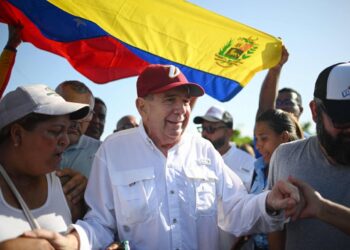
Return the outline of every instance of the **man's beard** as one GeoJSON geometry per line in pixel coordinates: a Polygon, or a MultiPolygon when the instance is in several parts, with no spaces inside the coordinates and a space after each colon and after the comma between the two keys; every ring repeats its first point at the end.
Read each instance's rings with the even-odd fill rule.
{"type": "Polygon", "coordinates": [[[322,146],[325,150],[328,156],[332,158],[335,162],[341,165],[346,165],[350,167],[350,133],[346,133],[342,131],[334,137],[326,130],[323,123],[321,114],[319,114],[316,125],[317,135],[319,141],[322,146]]]}
{"type": "Polygon", "coordinates": [[[213,141],[208,138],[205,139],[208,139],[212,143],[216,150],[218,150],[225,145],[226,139],[224,136],[215,140],[213,140],[213,141]]]}

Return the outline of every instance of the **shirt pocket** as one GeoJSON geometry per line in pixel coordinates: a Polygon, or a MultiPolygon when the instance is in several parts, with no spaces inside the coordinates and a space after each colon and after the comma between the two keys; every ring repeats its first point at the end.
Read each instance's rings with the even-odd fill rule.
{"type": "Polygon", "coordinates": [[[216,191],[216,182],[218,179],[215,172],[206,167],[201,166],[192,167],[184,168],[185,175],[186,175],[189,182],[188,188],[190,189],[188,193],[190,196],[188,200],[191,202],[190,207],[190,214],[195,217],[202,216],[211,216],[215,214],[217,210],[216,191]]]}
{"type": "Polygon", "coordinates": [[[116,210],[121,216],[120,221],[129,224],[139,223],[148,219],[155,212],[157,205],[157,201],[154,168],[143,168],[128,171],[116,172],[112,179],[112,182],[118,198],[116,201],[116,210]]]}

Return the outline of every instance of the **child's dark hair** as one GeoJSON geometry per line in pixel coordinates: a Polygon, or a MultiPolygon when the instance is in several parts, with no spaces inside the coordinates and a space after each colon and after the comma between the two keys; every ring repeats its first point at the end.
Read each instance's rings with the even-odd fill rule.
{"type": "Polygon", "coordinates": [[[280,134],[284,132],[284,131],[288,132],[289,136],[289,140],[287,141],[293,141],[295,140],[304,138],[303,131],[300,125],[296,119],[292,114],[279,109],[271,109],[266,111],[259,115],[256,119],[256,123],[259,122],[266,122],[268,125],[275,133],[280,134]]]}

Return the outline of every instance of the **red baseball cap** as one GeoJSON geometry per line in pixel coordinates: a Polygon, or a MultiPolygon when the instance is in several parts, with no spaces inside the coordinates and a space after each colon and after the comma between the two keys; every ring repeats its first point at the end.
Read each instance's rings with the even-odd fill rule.
{"type": "Polygon", "coordinates": [[[204,89],[199,85],[195,83],[190,83],[185,76],[180,70],[179,68],[173,65],[169,65],[151,64],[144,69],[139,76],[137,80],[137,91],[138,97],[144,97],[150,94],[159,93],[164,92],[177,87],[182,86],[189,86],[190,96],[196,97],[204,95],[204,89]]]}

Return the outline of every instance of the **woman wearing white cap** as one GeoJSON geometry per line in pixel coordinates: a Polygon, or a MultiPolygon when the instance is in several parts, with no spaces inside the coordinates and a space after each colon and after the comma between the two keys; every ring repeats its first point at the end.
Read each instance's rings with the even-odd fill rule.
{"type": "Polygon", "coordinates": [[[63,233],[72,221],[72,214],[65,198],[59,178],[55,174],[54,169],[58,168],[62,153],[68,145],[67,129],[70,123],[70,119],[80,119],[87,115],[89,111],[88,105],[67,102],[55,92],[45,85],[31,85],[20,87],[6,95],[0,102],[0,226],[0,249],[28,249],[32,246],[37,249],[42,245],[50,244],[44,240],[29,239],[19,237],[23,232],[40,227],[63,233]]]}

